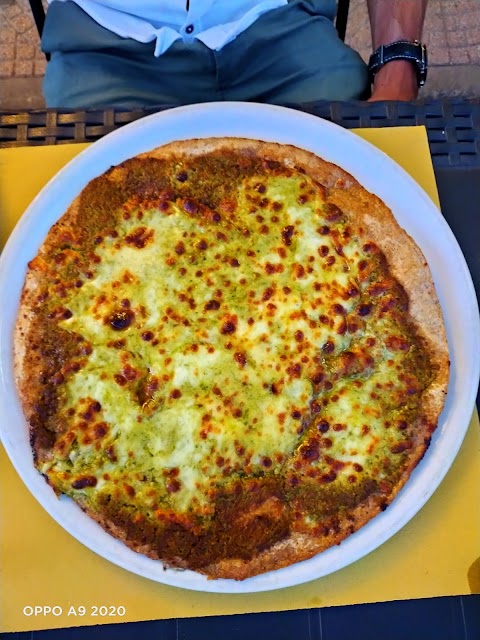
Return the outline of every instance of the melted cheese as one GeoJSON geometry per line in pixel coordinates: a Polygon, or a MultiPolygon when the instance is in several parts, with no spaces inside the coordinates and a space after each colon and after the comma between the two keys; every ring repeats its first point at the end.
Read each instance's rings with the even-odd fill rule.
{"type": "MultiPolygon", "coordinates": [[[[234,474],[279,473],[298,445],[315,391],[311,379],[328,341],[332,358],[351,346],[353,336],[344,330],[345,317],[355,310],[358,300],[347,293],[354,283],[361,290],[357,266],[364,254],[355,237],[343,242],[343,252],[338,252],[331,235],[319,231],[325,224],[322,195],[306,177],[274,177],[267,184],[268,207],[252,206],[252,179],[238,193],[237,208],[232,217],[214,225],[186,213],[180,201],[170,203],[167,214],[155,208],[133,214],[118,227],[118,238],[106,237],[96,250],[99,261],[93,277],[64,302],[73,317],[61,322],[62,329],[80,334],[92,345],[92,352],[83,367],[71,376],[64,387],[62,412],[73,425],[62,439],[69,442],[68,455],[59,454],[43,468],[65,492],[72,493],[71,481],[90,470],[97,479],[97,491],[110,491],[128,481],[140,503],[152,510],[168,504],[178,511],[193,509],[209,514],[209,491],[234,474]],[[86,424],[82,416],[91,401],[101,404],[96,416],[86,424]],[[118,330],[112,324],[112,317],[123,318],[130,313],[130,325],[118,330]],[[140,234],[151,239],[140,247],[127,240],[140,234]],[[97,438],[90,434],[97,424],[105,425],[105,434],[97,438]]],[[[346,474],[355,462],[365,466],[384,430],[381,414],[368,416],[369,432],[362,431],[370,405],[368,400],[377,380],[391,380],[392,369],[379,367],[358,392],[346,382],[336,402],[331,400],[322,415],[331,423],[349,423],[348,432],[330,430],[331,454],[345,463],[346,474]]]]}

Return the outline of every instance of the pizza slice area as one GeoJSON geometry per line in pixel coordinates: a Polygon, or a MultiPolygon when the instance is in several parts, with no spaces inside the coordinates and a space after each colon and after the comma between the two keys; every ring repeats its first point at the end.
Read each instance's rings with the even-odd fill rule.
{"type": "Polygon", "coordinates": [[[44,253],[30,264],[31,270],[42,274],[29,341],[34,352],[54,355],[40,373],[41,391],[36,398],[36,415],[31,417],[37,465],[55,489],[74,498],[127,541],[174,565],[200,568],[228,557],[247,558],[295,532],[320,537],[329,535],[337,519],[375,494],[387,504],[415,446],[415,422],[423,392],[432,380],[428,359],[408,315],[408,296],[390,274],[385,257],[349,212],[335,186],[322,184],[301,170],[277,162],[222,153],[190,161],[132,160],[90,184],[81,197],[75,226],[61,219],[44,253]]]}

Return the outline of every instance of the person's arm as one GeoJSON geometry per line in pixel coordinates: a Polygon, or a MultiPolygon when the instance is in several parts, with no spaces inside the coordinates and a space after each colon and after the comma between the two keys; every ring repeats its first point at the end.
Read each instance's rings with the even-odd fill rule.
{"type": "MultiPolygon", "coordinates": [[[[401,39],[412,41],[421,39],[426,8],[428,0],[367,0],[372,36],[373,52],[382,44],[386,45],[401,39]]],[[[416,71],[411,63],[405,60],[390,61],[376,74],[370,100],[414,100],[418,92],[416,71]]]]}

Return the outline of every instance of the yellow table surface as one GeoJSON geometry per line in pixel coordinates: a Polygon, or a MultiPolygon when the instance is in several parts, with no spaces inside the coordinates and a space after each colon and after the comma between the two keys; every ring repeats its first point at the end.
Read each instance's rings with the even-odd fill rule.
{"type": "MultiPolygon", "coordinates": [[[[2,574],[0,584],[0,631],[21,631],[120,622],[294,609],[474,593],[480,593],[480,427],[476,411],[465,440],[453,465],[439,488],[425,506],[400,532],[369,555],[338,572],[303,585],[277,591],[257,594],[221,594],[199,593],[161,585],[128,572],[99,557],[69,535],[47,514],[26,489],[0,446],[0,566],[2,574]],[[54,612],[26,615],[35,607],[57,607],[54,612]],[[106,605],[108,614],[125,609],[125,615],[100,615],[106,605]]],[[[0,248],[4,244],[15,223],[35,195],[56,172],[87,145],[86,144],[5,149],[0,150],[0,248]]],[[[421,127],[359,130],[357,133],[383,150],[407,170],[438,205],[438,198],[425,129],[421,127]]]]}

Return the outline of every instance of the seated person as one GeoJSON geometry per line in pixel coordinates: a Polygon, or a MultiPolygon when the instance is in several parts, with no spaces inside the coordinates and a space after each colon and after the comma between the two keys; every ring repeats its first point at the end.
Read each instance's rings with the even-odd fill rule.
{"type": "MultiPolygon", "coordinates": [[[[336,11],[336,0],[50,0],[42,41],[42,49],[51,55],[44,81],[44,91],[47,107],[70,108],[94,108],[112,106],[129,108],[229,100],[284,104],[322,100],[364,99],[370,95],[370,87],[367,66],[358,54],[339,38],[333,23],[336,11]]],[[[414,41],[420,38],[427,0],[368,0],[373,48],[399,40],[414,41]]],[[[417,95],[417,74],[414,63],[406,59],[396,59],[383,66],[375,76],[371,99],[412,100],[417,95]]]]}

